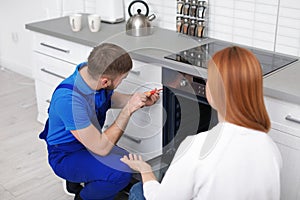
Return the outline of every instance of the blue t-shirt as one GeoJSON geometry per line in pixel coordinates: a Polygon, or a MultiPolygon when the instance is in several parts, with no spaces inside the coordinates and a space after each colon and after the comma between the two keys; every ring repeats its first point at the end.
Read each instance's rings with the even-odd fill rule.
{"type": "Polygon", "coordinates": [[[112,90],[108,90],[102,89],[98,91],[92,90],[85,82],[81,76],[79,72],[80,68],[88,64],[85,62],[78,65],[74,73],[69,77],[64,80],[61,84],[66,84],[75,86],[73,90],[66,88],[60,88],[56,90],[53,94],[50,105],[49,112],[49,125],[47,139],[48,144],[51,145],[65,143],[74,141],[76,139],[70,131],[71,130],[77,130],[85,128],[92,124],[101,132],[101,127],[105,119],[105,115],[106,111],[110,108],[111,104],[111,96],[113,92],[112,90]],[[97,101],[105,106],[101,116],[100,123],[99,122],[95,110],[95,96],[96,92],[100,94],[100,99],[97,101]]]}

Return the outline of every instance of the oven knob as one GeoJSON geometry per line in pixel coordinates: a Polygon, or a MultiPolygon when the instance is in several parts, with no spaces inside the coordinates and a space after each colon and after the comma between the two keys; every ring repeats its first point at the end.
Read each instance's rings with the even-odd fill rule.
{"type": "Polygon", "coordinates": [[[180,82],[180,86],[183,87],[187,86],[187,84],[188,84],[186,79],[182,79],[180,82]]]}

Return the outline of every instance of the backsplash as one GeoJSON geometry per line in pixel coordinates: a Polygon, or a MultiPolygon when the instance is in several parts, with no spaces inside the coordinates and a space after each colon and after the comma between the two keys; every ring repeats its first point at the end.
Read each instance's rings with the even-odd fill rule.
{"type": "MultiPolygon", "coordinates": [[[[300,56],[300,4],[292,0],[225,0],[208,0],[209,4],[208,36],[211,37],[241,44],[292,55],[300,56]]],[[[154,25],[160,27],[176,31],[176,20],[177,0],[144,0],[149,4],[150,14],[154,13],[157,18],[153,22],[154,25]]],[[[91,13],[95,12],[95,8],[96,0],[47,0],[49,5],[47,10],[49,18],[54,17],[64,16],[74,12],[82,12],[91,13]]],[[[132,0],[124,0],[126,19],[128,19],[127,7],[132,0]]]]}

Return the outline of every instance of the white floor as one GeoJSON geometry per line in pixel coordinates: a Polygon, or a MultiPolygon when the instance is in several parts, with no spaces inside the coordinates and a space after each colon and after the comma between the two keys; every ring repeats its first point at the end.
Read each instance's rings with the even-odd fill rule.
{"type": "Polygon", "coordinates": [[[37,113],[34,85],[33,80],[27,78],[2,68],[0,70],[0,200],[71,200],[73,197],[66,195],[63,190],[61,180],[53,174],[47,163],[46,148],[44,142],[38,139],[38,133],[42,130],[43,126],[36,121],[37,113]]]}

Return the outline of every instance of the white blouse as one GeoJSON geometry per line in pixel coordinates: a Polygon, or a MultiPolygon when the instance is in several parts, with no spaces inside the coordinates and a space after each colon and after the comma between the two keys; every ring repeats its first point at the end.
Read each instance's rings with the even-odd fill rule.
{"type": "Polygon", "coordinates": [[[145,196],[147,200],[187,200],[191,199],[212,200],[280,200],[280,171],[282,164],[281,155],[276,145],[270,137],[266,133],[231,124],[232,123],[220,123],[211,130],[187,137],[181,144],[172,162],[161,183],[154,181],[145,182],[143,186],[145,196]]]}

